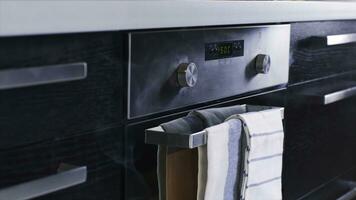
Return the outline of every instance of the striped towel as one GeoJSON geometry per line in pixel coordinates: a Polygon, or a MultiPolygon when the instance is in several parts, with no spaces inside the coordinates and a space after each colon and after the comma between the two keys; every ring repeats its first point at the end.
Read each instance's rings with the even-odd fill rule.
{"type": "MultiPolygon", "coordinates": [[[[185,149],[171,148],[161,145],[158,147],[157,158],[157,172],[159,188],[160,200],[164,200],[183,199],[187,200],[192,199],[196,200],[197,194],[197,189],[201,191],[206,185],[204,181],[204,187],[199,186],[198,182],[202,183],[201,176],[206,177],[206,165],[201,163],[207,163],[207,146],[199,147],[198,150],[194,149],[185,149]],[[199,165],[198,162],[198,151],[199,155],[199,165]]],[[[186,116],[163,124],[159,127],[166,133],[182,133],[191,134],[202,130],[205,128],[222,123],[228,117],[235,114],[246,112],[246,107],[238,105],[229,107],[217,108],[193,111],[186,116]]],[[[229,183],[230,187],[227,187],[232,190],[233,183],[229,183]]],[[[231,140],[231,145],[239,138],[235,138],[235,140],[231,140]]],[[[240,123],[237,119],[235,123],[240,123]]],[[[241,128],[241,125],[235,125],[241,128]]],[[[238,187],[234,187],[235,191],[238,187]]],[[[233,169],[230,166],[230,171],[233,169]]],[[[236,157],[237,162],[238,157],[236,157]]]]}
{"type": "Polygon", "coordinates": [[[252,200],[266,199],[271,200],[278,200],[282,199],[281,173],[282,173],[282,159],[284,135],[281,114],[281,110],[277,108],[256,112],[252,112],[236,115],[229,118],[230,119],[239,119],[243,122],[244,138],[242,143],[244,163],[242,165],[242,181],[240,186],[241,190],[241,199],[252,200]]]}
{"type": "Polygon", "coordinates": [[[239,159],[242,127],[241,124],[241,120],[233,119],[226,122],[205,129],[207,132],[207,145],[198,148],[199,156],[198,190],[197,199],[200,200],[234,200],[239,198],[239,190],[240,175],[239,173],[240,159],[239,159]]]}
{"type": "Polygon", "coordinates": [[[239,195],[238,184],[239,186],[239,168],[240,162],[239,158],[240,150],[241,123],[240,120],[231,120],[228,122],[224,122],[229,116],[245,112],[247,107],[239,105],[237,106],[225,107],[194,111],[193,114],[201,118],[206,129],[207,133],[207,144],[198,148],[199,159],[198,168],[198,185],[197,200],[217,200],[215,199],[231,200],[237,199],[239,195]]]}

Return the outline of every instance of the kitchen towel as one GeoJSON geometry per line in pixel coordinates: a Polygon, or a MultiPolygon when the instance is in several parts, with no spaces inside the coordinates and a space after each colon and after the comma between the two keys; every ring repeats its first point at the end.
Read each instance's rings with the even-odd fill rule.
{"type": "Polygon", "coordinates": [[[246,112],[247,106],[245,105],[237,105],[233,106],[216,108],[213,108],[201,110],[192,111],[189,115],[194,115],[198,117],[202,120],[203,124],[203,127],[206,128],[219,124],[225,121],[230,116],[246,112]]]}
{"type": "Polygon", "coordinates": [[[252,200],[268,199],[271,200],[278,200],[282,199],[282,188],[281,184],[282,162],[284,134],[281,113],[281,108],[276,108],[255,112],[249,112],[242,114],[232,116],[227,120],[238,119],[242,121],[244,138],[241,146],[244,160],[241,171],[242,173],[242,181],[240,187],[241,199],[252,200]]]}
{"type": "Polygon", "coordinates": [[[199,162],[198,165],[198,185],[197,200],[213,200],[217,199],[230,200],[238,199],[239,195],[238,187],[240,182],[239,177],[240,156],[241,130],[241,121],[236,119],[224,122],[229,116],[246,112],[246,105],[237,105],[228,107],[216,108],[194,111],[191,113],[199,117],[200,117],[207,133],[207,144],[203,146],[198,147],[199,162]]]}
{"type": "MultiPolygon", "coordinates": [[[[197,198],[197,187],[199,191],[198,180],[198,176],[203,174],[206,175],[205,170],[200,169],[200,173],[198,173],[198,155],[197,149],[181,149],[168,147],[161,145],[158,148],[157,158],[158,158],[157,166],[158,182],[159,186],[160,200],[164,200],[183,199],[188,200],[197,198]]],[[[202,130],[205,128],[222,123],[229,116],[240,113],[245,112],[247,106],[241,105],[236,106],[199,110],[190,112],[187,116],[165,123],[161,124],[160,128],[167,134],[174,133],[191,134],[202,130]]],[[[200,155],[199,162],[206,162],[206,146],[198,148],[198,151],[205,152],[200,155]]],[[[200,164],[199,166],[202,167],[205,165],[200,164]]]]}
{"type": "Polygon", "coordinates": [[[239,198],[239,186],[240,178],[239,168],[241,160],[239,156],[240,152],[241,134],[242,130],[241,121],[237,119],[232,119],[228,121],[205,129],[207,133],[206,140],[207,138],[207,144],[198,149],[199,154],[198,191],[197,198],[199,200],[215,200],[219,199],[224,200],[235,200],[239,198]]]}

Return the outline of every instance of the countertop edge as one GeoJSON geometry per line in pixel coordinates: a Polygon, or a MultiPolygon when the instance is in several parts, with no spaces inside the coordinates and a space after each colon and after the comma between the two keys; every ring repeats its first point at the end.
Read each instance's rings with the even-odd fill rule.
{"type": "Polygon", "coordinates": [[[12,1],[0,0],[0,37],[12,36],[67,33],[109,31],[187,27],[193,27],[227,25],[275,23],[280,23],[310,21],[339,20],[347,20],[356,19],[356,2],[334,2],[300,1],[181,1],[109,1],[105,0],[100,2],[91,0],[85,0],[63,1],[56,0],[52,1],[32,0],[29,1],[23,0],[12,1]]]}

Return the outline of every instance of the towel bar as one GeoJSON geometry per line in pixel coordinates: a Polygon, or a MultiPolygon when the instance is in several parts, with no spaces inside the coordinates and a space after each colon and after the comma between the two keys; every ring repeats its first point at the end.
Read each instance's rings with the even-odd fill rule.
{"type": "MultiPolygon", "coordinates": [[[[166,133],[159,127],[156,127],[145,130],[145,144],[166,145],[172,147],[187,148],[192,149],[203,145],[206,144],[206,131],[201,131],[191,134],[166,133]]],[[[264,110],[269,109],[280,109],[281,113],[282,119],[284,118],[284,108],[278,107],[267,106],[249,105],[241,105],[244,106],[244,110],[247,112],[264,110]]]]}

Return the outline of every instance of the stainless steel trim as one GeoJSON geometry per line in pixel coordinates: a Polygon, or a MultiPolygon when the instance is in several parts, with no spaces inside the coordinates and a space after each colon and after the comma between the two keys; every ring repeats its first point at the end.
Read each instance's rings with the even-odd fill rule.
{"type": "Polygon", "coordinates": [[[128,76],[127,83],[127,118],[130,119],[130,115],[131,99],[130,93],[131,83],[131,56],[132,52],[131,54],[132,37],[132,33],[128,33],[128,65],[127,78],[128,76]]]}
{"type": "MultiPolygon", "coordinates": [[[[206,135],[207,135],[205,130],[191,134],[169,133],[164,132],[160,127],[155,127],[153,128],[147,129],[145,132],[145,143],[147,144],[164,145],[171,147],[187,148],[192,149],[206,144],[206,135]]],[[[270,109],[280,109],[281,113],[282,119],[284,118],[284,108],[278,107],[265,106],[249,105],[242,105],[246,107],[246,112],[247,112],[270,109]]]]}
{"type": "Polygon", "coordinates": [[[341,196],[342,197],[337,198],[337,200],[351,200],[355,198],[356,196],[356,188],[353,188],[353,189],[341,196]]]}
{"type": "Polygon", "coordinates": [[[356,96],[356,81],[340,80],[339,80],[335,82],[325,82],[313,84],[312,86],[304,88],[296,93],[296,96],[292,96],[294,97],[292,98],[297,97],[304,102],[308,104],[311,104],[326,105],[340,101],[351,97],[356,96]]]}
{"type": "Polygon", "coordinates": [[[324,105],[330,104],[353,96],[356,96],[356,85],[353,87],[338,91],[328,94],[324,95],[324,105]]]}
{"type": "Polygon", "coordinates": [[[14,199],[19,200],[25,199],[29,199],[37,197],[57,191],[63,189],[77,185],[86,181],[87,177],[87,169],[86,165],[81,167],[78,167],[70,169],[66,171],[60,172],[57,174],[35,180],[23,183],[13,186],[0,190],[0,200],[14,199]]]}
{"type": "Polygon", "coordinates": [[[154,128],[148,129],[145,132],[145,143],[147,144],[166,145],[172,147],[188,148],[190,149],[206,144],[206,133],[205,131],[201,131],[193,134],[182,134],[170,133],[166,133],[160,130],[157,130],[158,126],[154,128]]]}
{"type": "Polygon", "coordinates": [[[56,65],[33,67],[16,69],[0,70],[0,90],[18,88],[40,85],[62,82],[64,82],[76,80],[85,79],[87,75],[87,65],[84,61],[80,63],[75,63],[56,65]]]}
{"type": "Polygon", "coordinates": [[[327,41],[327,45],[329,46],[336,45],[344,44],[356,42],[356,33],[351,33],[353,34],[346,34],[336,35],[332,35],[326,36],[327,41]]]}
{"type": "MultiPolygon", "coordinates": [[[[160,30],[146,31],[145,30],[139,31],[133,31],[128,33],[128,69],[127,73],[128,77],[127,84],[127,115],[126,113],[128,119],[132,119],[142,117],[146,117],[161,112],[164,110],[159,111],[155,111],[144,113],[146,114],[141,114],[133,116],[131,108],[132,103],[130,102],[134,99],[131,95],[132,75],[132,70],[135,66],[131,58],[132,56],[132,38],[133,34],[137,34],[138,33],[142,34],[149,33],[164,33],[181,32],[200,31],[204,30],[208,31],[213,30],[218,30],[241,29],[258,28],[281,27],[289,27],[292,25],[288,24],[280,24],[276,25],[257,25],[255,26],[251,25],[247,25],[236,27],[221,27],[217,28],[215,27],[203,28],[181,29],[160,30]]],[[[274,86],[283,87],[283,88],[276,89],[261,93],[255,94],[250,94],[247,96],[242,96],[238,99],[243,99],[260,95],[284,89],[288,82],[288,75],[286,81],[274,86]]],[[[166,109],[165,111],[170,111],[176,109],[182,108],[186,105],[182,105],[172,108],[166,109]]],[[[195,103],[198,104],[203,103],[211,101],[218,100],[219,99],[213,99],[209,100],[205,100],[195,103]]],[[[244,93],[239,93],[234,95],[240,95],[244,93]]],[[[252,90],[249,92],[253,92],[257,90],[252,90]]],[[[282,77],[280,73],[278,77],[282,77]]],[[[290,27],[289,29],[290,32],[290,27]]]]}

